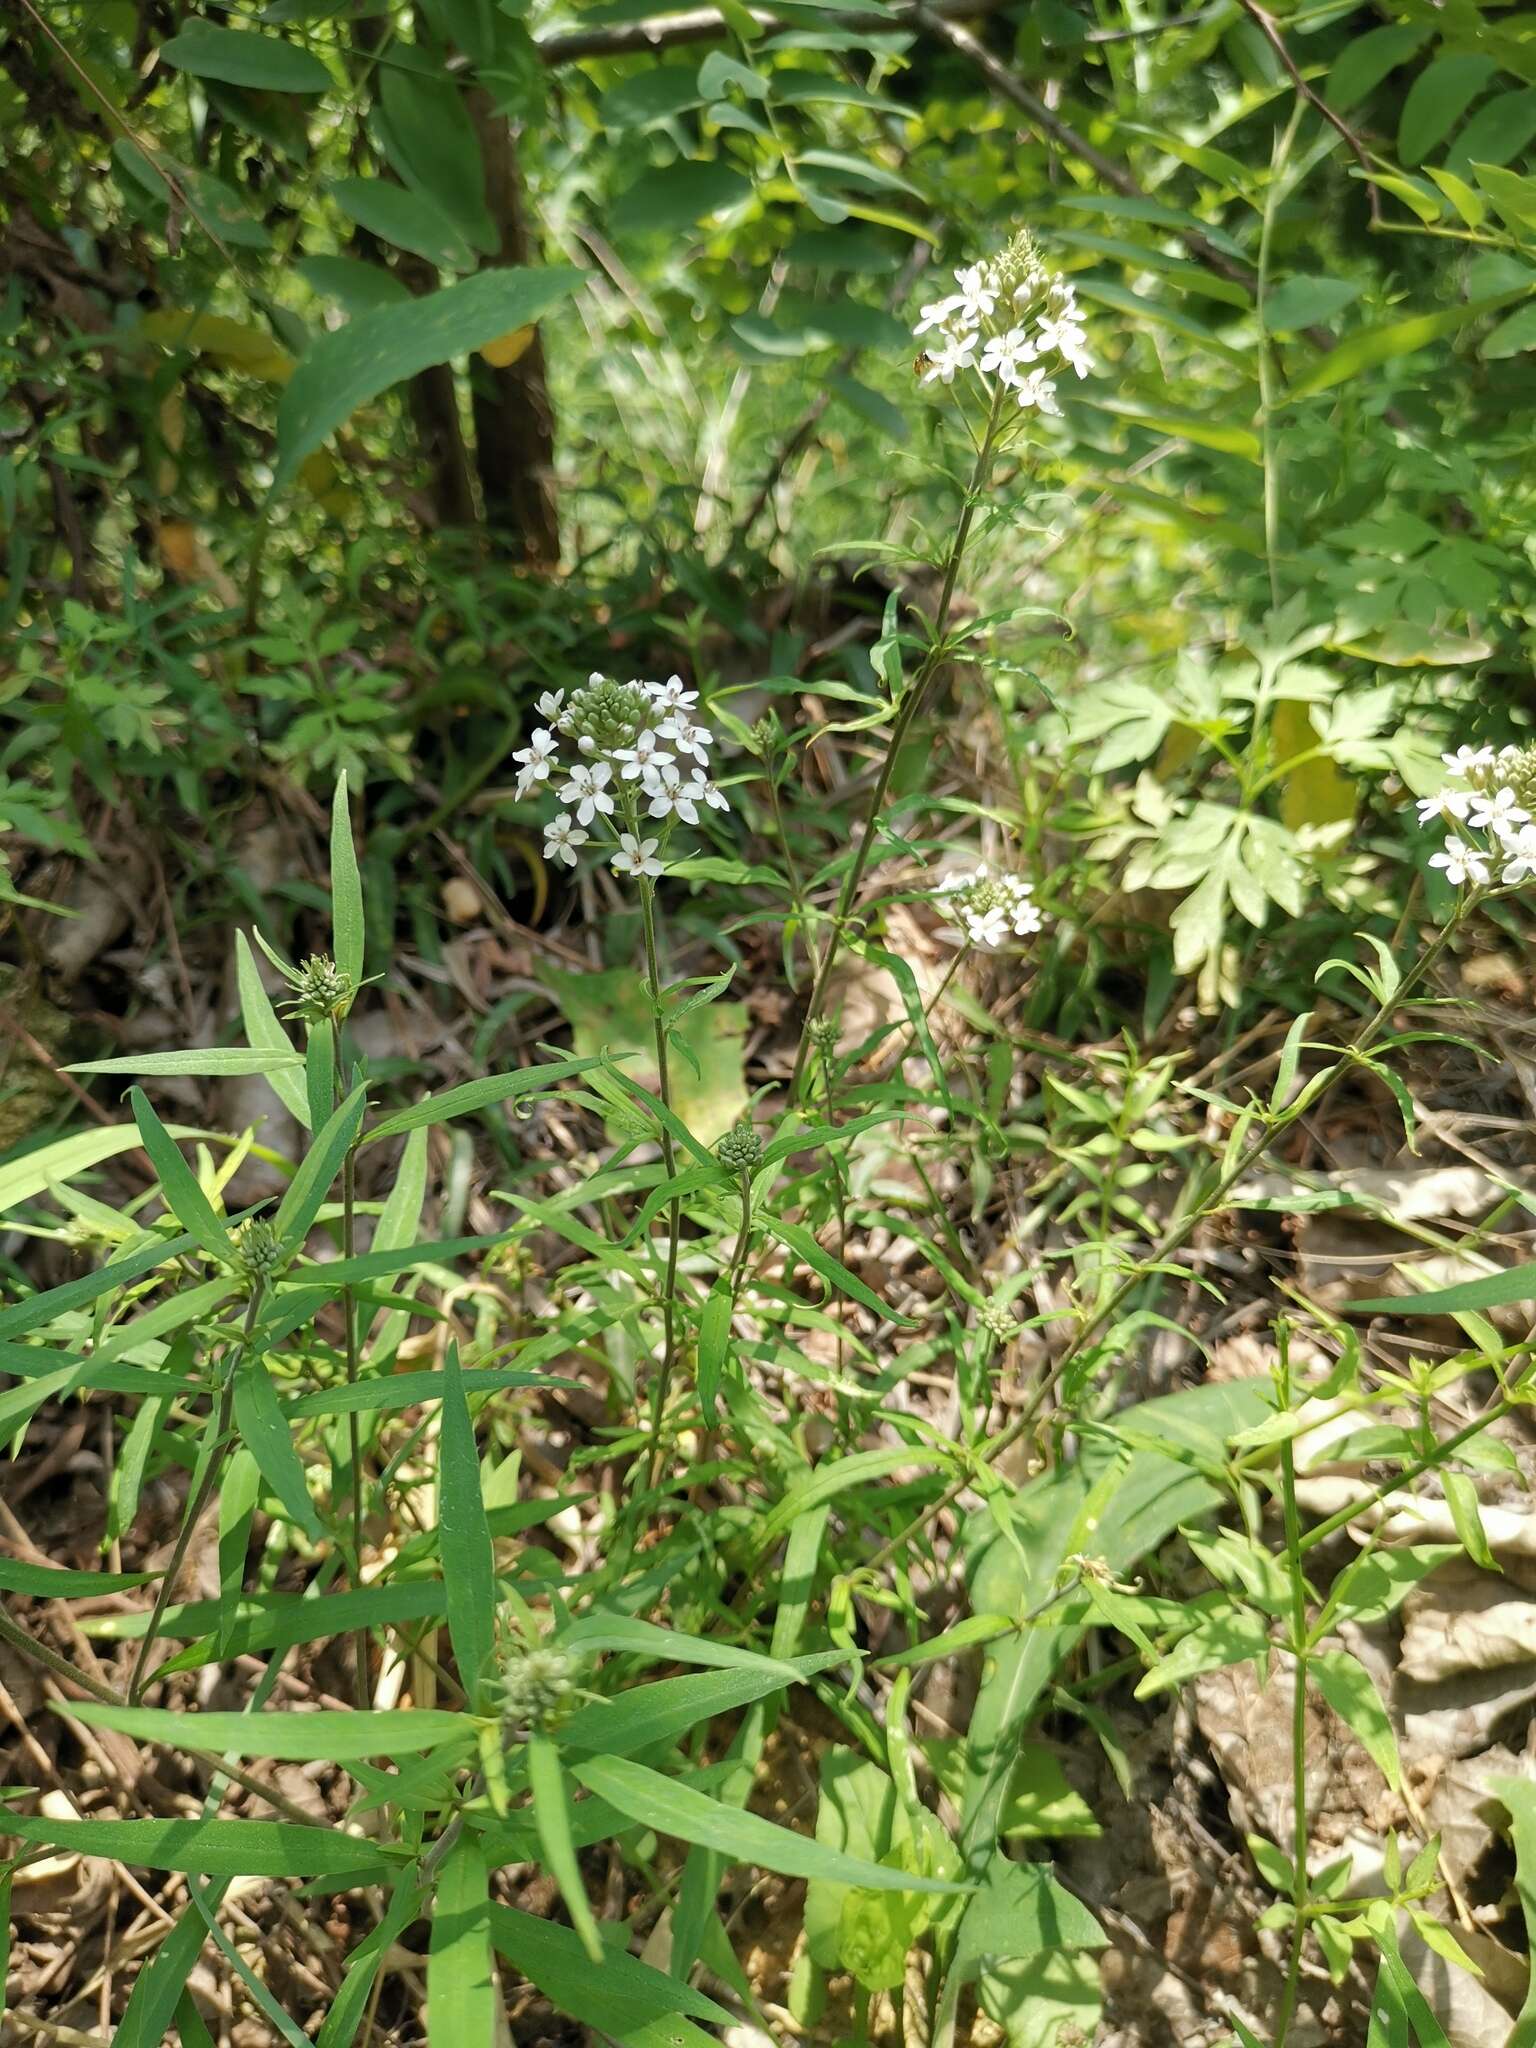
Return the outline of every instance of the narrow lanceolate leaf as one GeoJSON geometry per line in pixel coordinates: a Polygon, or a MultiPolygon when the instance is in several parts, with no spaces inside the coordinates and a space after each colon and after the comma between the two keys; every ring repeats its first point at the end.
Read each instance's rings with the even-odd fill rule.
{"type": "Polygon", "coordinates": [[[736,1645],[688,1635],[625,1615],[594,1613],[558,1633],[559,1648],[569,1651],[634,1653],[656,1659],[714,1668],[754,1668],[777,1675],[783,1682],[794,1683],[800,1675],[794,1665],[736,1645]]]}
{"type": "Polygon", "coordinates": [[[718,1388],[729,1346],[730,1328],[734,1303],[729,1283],[722,1279],[713,1288],[701,1315],[697,1354],[696,1385],[705,1420],[712,1427],[716,1421],[718,1410],[718,1388]]]}
{"type": "Polygon", "coordinates": [[[362,981],[365,949],[365,923],[361,881],[353,841],[345,770],[338,777],[333,796],[330,843],[333,952],[337,967],[356,985],[362,981]]]}
{"type": "Polygon", "coordinates": [[[233,1249],[227,1229],[142,1090],[135,1086],[129,1092],[130,1104],[147,1153],[159,1179],[164,1201],[177,1221],[214,1258],[228,1265],[233,1259],[233,1249]]]}
{"type": "Polygon", "coordinates": [[[360,1086],[340,1105],[314,1139],[281,1202],[273,1226],[284,1247],[295,1250],[302,1243],[339,1172],[346,1153],[358,1137],[366,1104],[365,1090],[360,1086]]]}
{"type": "Polygon", "coordinates": [[[548,1737],[534,1732],[526,1744],[526,1761],[535,1822],[545,1865],[558,1885],[575,1930],[591,1962],[601,1965],[605,1952],[581,1874],[572,1835],[568,1794],[558,1752],[548,1737]]]}
{"type": "Polygon", "coordinates": [[[1536,1300],[1536,1264],[1523,1264],[1447,1287],[1406,1296],[1363,1300],[1350,1303],[1351,1312],[1392,1314],[1407,1317],[1455,1314],[1518,1302],[1536,1300]]]}
{"type": "Polygon", "coordinates": [[[422,1903],[422,1890],[413,1874],[400,1878],[385,1914],[373,1931],[348,1956],[344,1978],[316,2039],[315,2048],[352,2048],[383,1956],[419,1916],[422,1903]]]}
{"type": "Polygon", "coordinates": [[[492,1542],[483,1500],[479,1462],[456,1343],[450,1344],[446,1353],[439,1450],[439,1547],[447,1600],[449,1631],[461,1683],[472,1708],[491,1665],[496,1597],[492,1542]]]}
{"type": "Polygon", "coordinates": [[[554,1082],[605,1064],[601,1054],[550,1061],[509,1074],[488,1076],[424,1098],[411,1107],[383,1119],[368,1133],[367,1144],[447,1121],[548,1086],[554,1082]]]}
{"type": "Polygon", "coordinates": [[[155,1577],[156,1573],[116,1573],[96,1571],[77,1571],[39,1565],[0,1556],[0,1591],[36,1598],[84,1598],[136,1588],[155,1577]]]}
{"type": "Polygon", "coordinates": [[[185,1050],[120,1057],[71,1065],[66,1072],[104,1075],[125,1074],[148,1077],[179,1076],[214,1078],[267,1074],[277,1065],[297,1070],[304,1062],[296,1051],[285,1057],[279,1053],[240,1047],[185,1050]]]}
{"type": "Polygon", "coordinates": [[[444,1859],[434,1898],[427,1975],[427,2023],[429,2040],[463,2048],[494,2048],[497,2014],[491,1963],[490,1908],[486,1867],[478,1842],[466,1833],[444,1859]]]}
{"type": "Polygon", "coordinates": [[[293,1071],[300,1058],[277,1015],[256,967],[255,959],[244,933],[236,932],[237,984],[245,1033],[251,1049],[269,1057],[272,1064],[263,1070],[275,1094],[302,1126],[310,1128],[307,1094],[301,1078],[293,1071]]]}
{"type": "Polygon", "coordinates": [[[560,2010],[616,2040],[627,2042],[638,2028],[683,2013],[722,2026],[730,2025],[730,2014],[687,1983],[667,1976],[617,1948],[607,1952],[601,1972],[593,1970],[574,1931],[555,1921],[498,1905],[491,1908],[491,1934],[495,1947],[560,2010]]]}
{"type": "Polygon", "coordinates": [[[770,1216],[764,1216],[765,1227],[814,1272],[836,1293],[859,1303],[880,1317],[899,1327],[911,1327],[911,1319],[899,1315],[885,1303],[861,1280],[832,1255],[822,1248],[810,1231],[801,1226],[770,1216]]]}
{"type": "Polygon", "coordinates": [[[242,1441],[283,1508],[313,1542],[321,1540],[322,1532],[288,1423],[267,1369],[258,1358],[235,1367],[234,1418],[242,1441]]]}
{"type": "Polygon", "coordinates": [[[240,1755],[284,1761],[328,1760],[341,1763],[400,1752],[430,1749],[473,1733],[469,1717],[441,1710],[344,1711],[242,1713],[238,1712],[196,1713],[85,1700],[61,1703],[57,1710],[87,1724],[115,1729],[133,1738],[218,1755],[240,1755]]]}
{"type": "Polygon", "coordinates": [[[88,1305],[98,1297],[128,1285],[192,1248],[196,1240],[184,1233],[172,1238],[158,1239],[122,1259],[44,1293],[35,1294],[0,1311],[0,1339],[17,1337],[49,1324],[58,1317],[88,1305]]]}
{"type": "Polygon", "coordinates": [[[84,1856],[106,1858],[132,1866],[211,1876],[261,1876],[379,1882],[399,1866],[400,1853],[332,1829],[269,1821],[193,1820],[80,1820],[6,1814],[7,1834],[84,1856]]]}
{"type": "Polygon", "coordinates": [[[882,1891],[966,1892],[970,1885],[917,1875],[852,1857],[743,1810],[727,1808],[694,1789],[626,1758],[596,1758],[573,1762],[572,1773],[583,1785],[635,1820],[666,1835],[716,1850],[736,1861],[795,1876],[882,1891]]]}
{"type": "MultiPolygon", "coordinates": [[[[126,2007],[113,2038],[114,2048],[160,2048],[207,1937],[206,1923],[194,1905],[187,1904],[169,1934],[162,1935],[158,1947],[138,1973],[126,2007]]],[[[223,1895],[223,1885],[209,1887],[208,1903],[215,1908],[223,1895]]]]}
{"type": "Polygon", "coordinates": [[[1355,1657],[1343,1650],[1312,1653],[1307,1668],[1327,1702],[1352,1731],[1396,1792],[1402,1786],[1398,1747],[1392,1723],[1371,1676],[1355,1657]]]}
{"type": "MultiPolygon", "coordinates": [[[[590,1701],[559,1725],[559,1742],[563,1752],[588,1752],[606,1756],[633,1755],[680,1736],[714,1718],[786,1689],[786,1680],[771,1668],[700,1672],[637,1686],[612,1699],[590,1701]]],[[[849,1661],[845,1652],[833,1650],[796,1660],[802,1679],[849,1661]]]]}

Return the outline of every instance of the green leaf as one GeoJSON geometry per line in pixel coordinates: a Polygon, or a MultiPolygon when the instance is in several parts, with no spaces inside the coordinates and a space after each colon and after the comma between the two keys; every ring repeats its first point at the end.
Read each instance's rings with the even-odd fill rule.
{"type": "Polygon", "coordinates": [[[594,1971],[575,1932],[557,1922],[494,1904],[491,1909],[491,1938],[497,1950],[563,2012],[613,2038],[627,2042],[644,2026],[682,2013],[726,2027],[732,2015],[686,1983],[661,1973],[618,1949],[607,1950],[601,1970],[594,1971]]]}
{"type": "Polygon", "coordinates": [[[673,233],[738,204],[751,196],[751,181],[725,162],[684,159],[665,167],[644,172],[612,201],[609,211],[612,228],[620,234],[673,233]]]}
{"type": "Polygon", "coordinates": [[[1347,112],[1383,81],[1390,71],[1408,60],[1432,32],[1430,24],[1416,25],[1401,24],[1375,28],[1351,38],[1328,74],[1324,89],[1326,99],[1338,111],[1347,112]]]}
{"type": "Polygon", "coordinates": [[[1482,1521],[1480,1500],[1473,1480],[1465,1473],[1441,1470],[1441,1481],[1454,1526],[1471,1561],[1489,1571],[1497,1568],[1482,1521]]]}
{"type": "Polygon", "coordinates": [[[1405,166],[1417,165],[1441,142],[1497,69],[1496,58],[1484,53],[1440,56],[1417,75],[1404,101],[1398,127],[1398,154],[1405,166]]]}
{"type": "Polygon", "coordinates": [[[1314,1651],[1308,1661],[1309,1673],[1330,1706],[1349,1727],[1395,1792],[1401,1790],[1401,1773],[1397,1743],[1391,1720],[1369,1673],[1350,1653],[1342,1651],[1314,1651]]]}
{"type": "Polygon", "coordinates": [[[855,1301],[899,1327],[912,1327],[911,1319],[898,1314],[834,1256],[823,1249],[809,1230],[771,1215],[763,1215],[764,1227],[824,1280],[834,1293],[855,1301]]]}
{"type": "MultiPolygon", "coordinates": [[[[611,1699],[588,1702],[560,1724],[558,1734],[561,1751],[585,1751],[608,1756],[622,1756],[649,1749],[785,1688],[791,1681],[774,1665],[765,1663],[764,1667],[702,1672],[635,1687],[611,1699]]],[[[832,1650],[799,1660],[794,1668],[802,1680],[848,1660],[844,1651],[832,1650]]]]}
{"type": "Polygon", "coordinates": [[[1263,303],[1264,323],[1269,332],[1295,332],[1331,319],[1360,296],[1363,287],[1360,282],[1336,277],[1297,274],[1266,294],[1263,303]]]}
{"type": "Polygon", "coordinates": [[[105,1858],[132,1866],[219,1877],[256,1876],[315,1879],[342,1878],[347,1884],[387,1881],[403,1853],[334,1828],[265,1821],[195,1820],[76,1820],[6,1814],[7,1834],[84,1856],[105,1858]]]}
{"type": "MultiPolygon", "coordinates": [[[[462,270],[473,267],[473,253],[456,226],[430,198],[381,178],[345,177],[332,181],[327,190],[346,215],[369,234],[392,247],[404,250],[441,269],[462,270]]],[[[392,306],[383,310],[398,323],[410,317],[403,307],[397,314],[392,306]]],[[[365,314],[341,332],[350,332],[360,321],[382,316],[365,314]]]]}
{"type": "Polygon", "coordinates": [[[307,1091],[302,1079],[291,1070],[301,1059],[279,1019],[262,982],[251,949],[243,931],[236,933],[237,982],[244,1030],[251,1049],[269,1058],[271,1064],[261,1070],[278,1098],[304,1128],[310,1128],[307,1091]]]}
{"type": "Polygon", "coordinates": [[[148,1077],[177,1076],[224,1078],[270,1073],[275,1065],[295,1069],[303,1067],[303,1057],[295,1051],[288,1056],[241,1047],[227,1047],[143,1054],[75,1064],[63,1071],[88,1074],[128,1074],[148,1077]]]}
{"type": "MultiPolygon", "coordinates": [[[[438,1369],[388,1374],[350,1384],[342,1382],[312,1391],[287,1404],[287,1413],[294,1419],[306,1416],[392,1411],[441,1398],[446,1390],[446,1373],[438,1369]]],[[[574,1390],[581,1382],[519,1370],[488,1368],[474,1370],[464,1378],[466,1396],[534,1388],[574,1390]]]]}
{"type": "Polygon", "coordinates": [[[284,1250],[291,1253],[302,1245],[341,1168],[345,1155],[357,1139],[366,1107],[366,1090],[361,1085],[340,1104],[313,1140],[282,1199],[272,1225],[284,1250]]]}
{"type": "Polygon", "coordinates": [[[488,1076],[424,1098],[421,1102],[381,1120],[366,1136],[366,1144],[444,1122],[545,1087],[551,1083],[605,1064],[602,1052],[544,1063],[509,1074],[488,1076]]]}
{"type": "Polygon", "coordinates": [[[793,1683],[801,1676],[794,1665],[733,1644],[694,1637],[625,1615],[593,1613],[557,1632],[560,1649],[587,1653],[614,1652],[637,1654],[653,1659],[721,1669],[751,1669],[776,1675],[783,1682],[793,1683]]]}
{"type": "Polygon", "coordinates": [[[352,2048],[374,1982],[384,1956],[420,1914],[423,1894],[413,1872],[399,1877],[386,1912],[376,1927],[347,1955],[344,1978],[315,2040],[315,2048],[352,2048]]]}
{"type": "Polygon", "coordinates": [[[706,1424],[713,1427],[718,1417],[718,1390],[722,1371],[729,1352],[734,1299],[728,1280],[723,1278],[715,1283],[701,1313],[697,1351],[696,1386],[706,1424]]]}
{"type": "Polygon", "coordinates": [[[430,2040],[469,2048],[495,2048],[498,2005],[491,1963],[490,1908],[486,1867],[480,1846],[472,1835],[462,1835],[444,1859],[434,1895],[427,1972],[427,2024],[430,2040]]]}
{"type": "MultiPolygon", "coordinates": [[[[741,1003],[717,1002],[672,1020],[669,1035],[681,1058],[672,1059],[672,1106],[683,1125],[706,1147],[717,1141],[748,1109],[748,1097],[743,1066],[748,1012],[741,1003]]],[[[589,1056],[606,1052],[650,1091],[658,1087],[653,1016],[642,980],[626,967],[575,975],[540,965],[538,975],[571,1025],[576,1053],[589,1056]]]]}
{"type": "Polygon", "coordinates": [[[354,257],[334,255],[314,255],[302,259],[293,266],[318,295],[337,300],[349,316],[408,301],[412,295],[402,280],[381,265],[354,257]]]}
{"type": "Polygon", "coordinates": [[[526,1760],[534,1817],[545,1865],[556,1881],[575,1930],[591,1963],[602,1964],[605,1952],[581,1874],[572,1837],[568,1796],[558,1751],[547,1736],[535,1732],[530,1734],[526,1746],[526,1760]]]}
{"type": "Polygon", "coordinates": [[[353,841],[346,772],[338,777],[333,794],[330,841],[333,954],[337,967],[355,986],[363,980],[365,944],[365,917],[361,880],[353,841]]]}
{"type": "Polygon", "coordinates": [[[289,1516],[313,1542],[319,1542],[324,1534],[305,1480],[304,1469],[270,1375],[261,1358],[253,1358],[235,1366],[234,1419],[241,1438],[266,1483],[289,1516]]]}
{"type": "Polygon", "coordinates": [[[988,1864],[985,1881],[967,1907],[959,1929],[953,1968],[962,1975],[986,1958],[1026,1957],[1048,1948],[1102,1949],[1108,1940],[1091,1912],[1059,1883],[1042,1864],[1015,1862],[997,1851],[988,1864]]]}
{"type": "Polygon", "coordinates": [[[472,1739],[474,1726],[469,1716],[438,1710],[275,1712],[199,1712],[139,1707],[85,1700],[58,1703],[57,1710],[88,1725],[112,1728],[136,1739],[220,1756],[233,1755],[301,1762],[327,1759],[338,1764],[472,1739]]]}
{"type": "Polygon", "coordinates": [[[362,404],[422,370],[479,347],[537,319],[580,283],[580,272],[567,266],[539,269],[493,268],[401,307],[386,307],[359,316],[340,329],[316,338],[298,364],[280,403],[277,422],[278,457],[272,487],[275,492],[291,482],[300,465],[362,404]]]}
{"type": "Polygon", "coordinates": [[[316,56],[276,37],[235,30],[199,21],[158,47],[156,59],[197,77],[257,90],[312,94],[325,92],[335,84],[330,73],[316,56]]]}
{"type": "Polygon", "coordinates": [[[160,1238],[126,1257],[60,1286],[31,1296],[0,1310],[0,1339],[19,1337],[97,1300],[102,1294],[116,1292],[191,1249],[195,1240],[183,1233],[173,1238],[160,1238]]]}
{"type": "Polygon", "coordinates": [[[1452,1315],[1509,1303],[1536,1300],[1536,1263],[1507,1268],[1471,1281],[1401,1297],[1375,1298],[1350,1303],[1351,1312],[1390,1314],[1409,1318],[1436,1315],[1452,1315]]]}
{"type": "Polygon", "coordinates": [[[1329,1624],[1346,1618],[1369,1624],[1386,1618],[1434,1570],[1459,1554],[1455,1544],[1386,1547],[1369,1552],[1345,1567],[1334,1584],[1320,1619],[1329,1624]]]}
{"type": "Polygon", "coordinates": [[[150,1581],[159,1574],[146,1572],[122,1573],[71,1570],[35,1564],[7,1557],[0,1557],[0,1591],[36,1598],[84,1598],[133,1589],[150,1581]]]}
{"type": "MultiPolygon", "coordinates": [[[[135,1977],[129,2000],[113,2037],[113,2048],[160,2048],[207,1938],[206,1923],[194,1905],[188,1904],[135,1977]]],[[[217,1884],[209,1888],[210,1903],[216,1905],[225,1888],[217,1884]]]]}
{"type": "Polygon", "coordinates": [[[1324,357],[1291,388],[1291,398],[1302,399],[1332,388],[1386,362],[1409,355],[1454,332],[1484,314],[1498,310],[1528,295],[1519,289],[1476,299],[1444,311],[1414,316],[1355,331],[1324,357]]]}
{"type": "Polygon", "coordinates": [[[497,1600],[492,1542],[483,1499],[479,1460],[456,1343],[450,1342],[445,1357],[445,1378],[441,1414],[438,1481],[439,1549],[447,1596],[449,1632],[461,1684],[473,1709],[491,1668],[497,1600]]]}
{"type": "Polygon", "coordinates": [[[627,1759],[603,1758],[577,1761],[571,1769],[580,1782],[633,1819],[662,1834],[717,1850],[735,1861],[806,1878],[823,1878],[872,1890],[959,1893],[971,1889],[968,1885],[895,1870],[839,1854],[749,1812],[730,1809],[688,1786],[627,1759]]]}
{"type": "Polygon", "coordinates": [[[159,1179],[164,1201],[183,1230],[188,1231],[215,1259],[226,1265],[233,1261],[234,1251],[226,1228],[143,1092],[136,1087],[129,1090],[129,1101],[147,1153],[159,1179]]]}

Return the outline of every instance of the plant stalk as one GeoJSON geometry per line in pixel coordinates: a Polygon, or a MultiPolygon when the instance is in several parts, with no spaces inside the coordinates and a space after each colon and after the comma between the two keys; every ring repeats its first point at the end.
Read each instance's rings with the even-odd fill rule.
{"type": "MultiPolygon", "coordinates": [[[[660,1479],[662,1460],[662,1428],[674,1368],[676,1347],[676,1282],[680,1233],[680,1199],[674,1195],[668,1206],[668,1246],[663,1296],[663,1358],[652,1381],[650,1406],[651,1444],[646,1485],[653,1488],[660,1479]]],[[[667,1033],[657,946],[654,884],[649,876],[640,876],[639,884],[648,974],[653,1013],[659,1096],[669,1112],[672,1108],[667,1033]]],[[[669,1181],[676,1176],[675,1150],[670,1130],[663,1124],[661,1134],[663,1169],[669,1181]]]]}

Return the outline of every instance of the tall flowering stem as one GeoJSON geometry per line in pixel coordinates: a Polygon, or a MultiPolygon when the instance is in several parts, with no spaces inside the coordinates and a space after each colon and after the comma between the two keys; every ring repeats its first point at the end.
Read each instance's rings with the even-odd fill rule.
{"type": "MultiPolygon", "coordinates": [[[[659,1370],[653,1375],[650,1396],[651,1444],[648,1465],[648,1486],[655,1487],[662,1467],[663,1426],[676,1354],[676,1281],[680,1233],[680,1200],[675,1194],[668,1205],[668,1242],[663,1297],[663,1354],[659,1370]]],[[[639,883],[650,998],[653,1013],[659,1096],[670,1113],[672,1107],[667,1034],[657,945],[654,883],[648,876],[641,876],[639,883]]],[[[661,1131],[662,1166],[669,1182],[676,1176],[675,1150],[670,1130],[663,1124],[661,1131]]]]}
{"type": "Polygon", "coordinates": [[[815,970],[790,1091],[798,1093],[811,1045],[810,1028],[822,1011],[880,826],[896,762],[950,650],[948,632],[959,572],[997,452],[1033,415],[1059,415],[1054,374],[1064,367],[1083,377],[1091,365],[1072,287],[1043,264],[1029,235],[1020,233],[993,259],[955,272],[957,291],[924,307],[915,332],[929,341],[919,365],[924,382],[953,386],[958,378],[979,391],[986,409],[971,475],[944,564],[927,651],[896,712],[855,849],[840,888],[825,949],[815,970]]]}

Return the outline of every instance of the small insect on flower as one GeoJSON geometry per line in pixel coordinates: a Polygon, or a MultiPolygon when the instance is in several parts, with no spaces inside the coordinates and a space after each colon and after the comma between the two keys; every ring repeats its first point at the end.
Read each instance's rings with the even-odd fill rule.
{"type": "Polygon", "coordinates": [[[619,848],[612,856],[610,864],[614,872],[624,875],[654,877],[660,876],[664,871],[662,863],[655,857],[659,843],[656,838],[639,839],[633,834],[626,832],[619,835],[619,848]]]}

